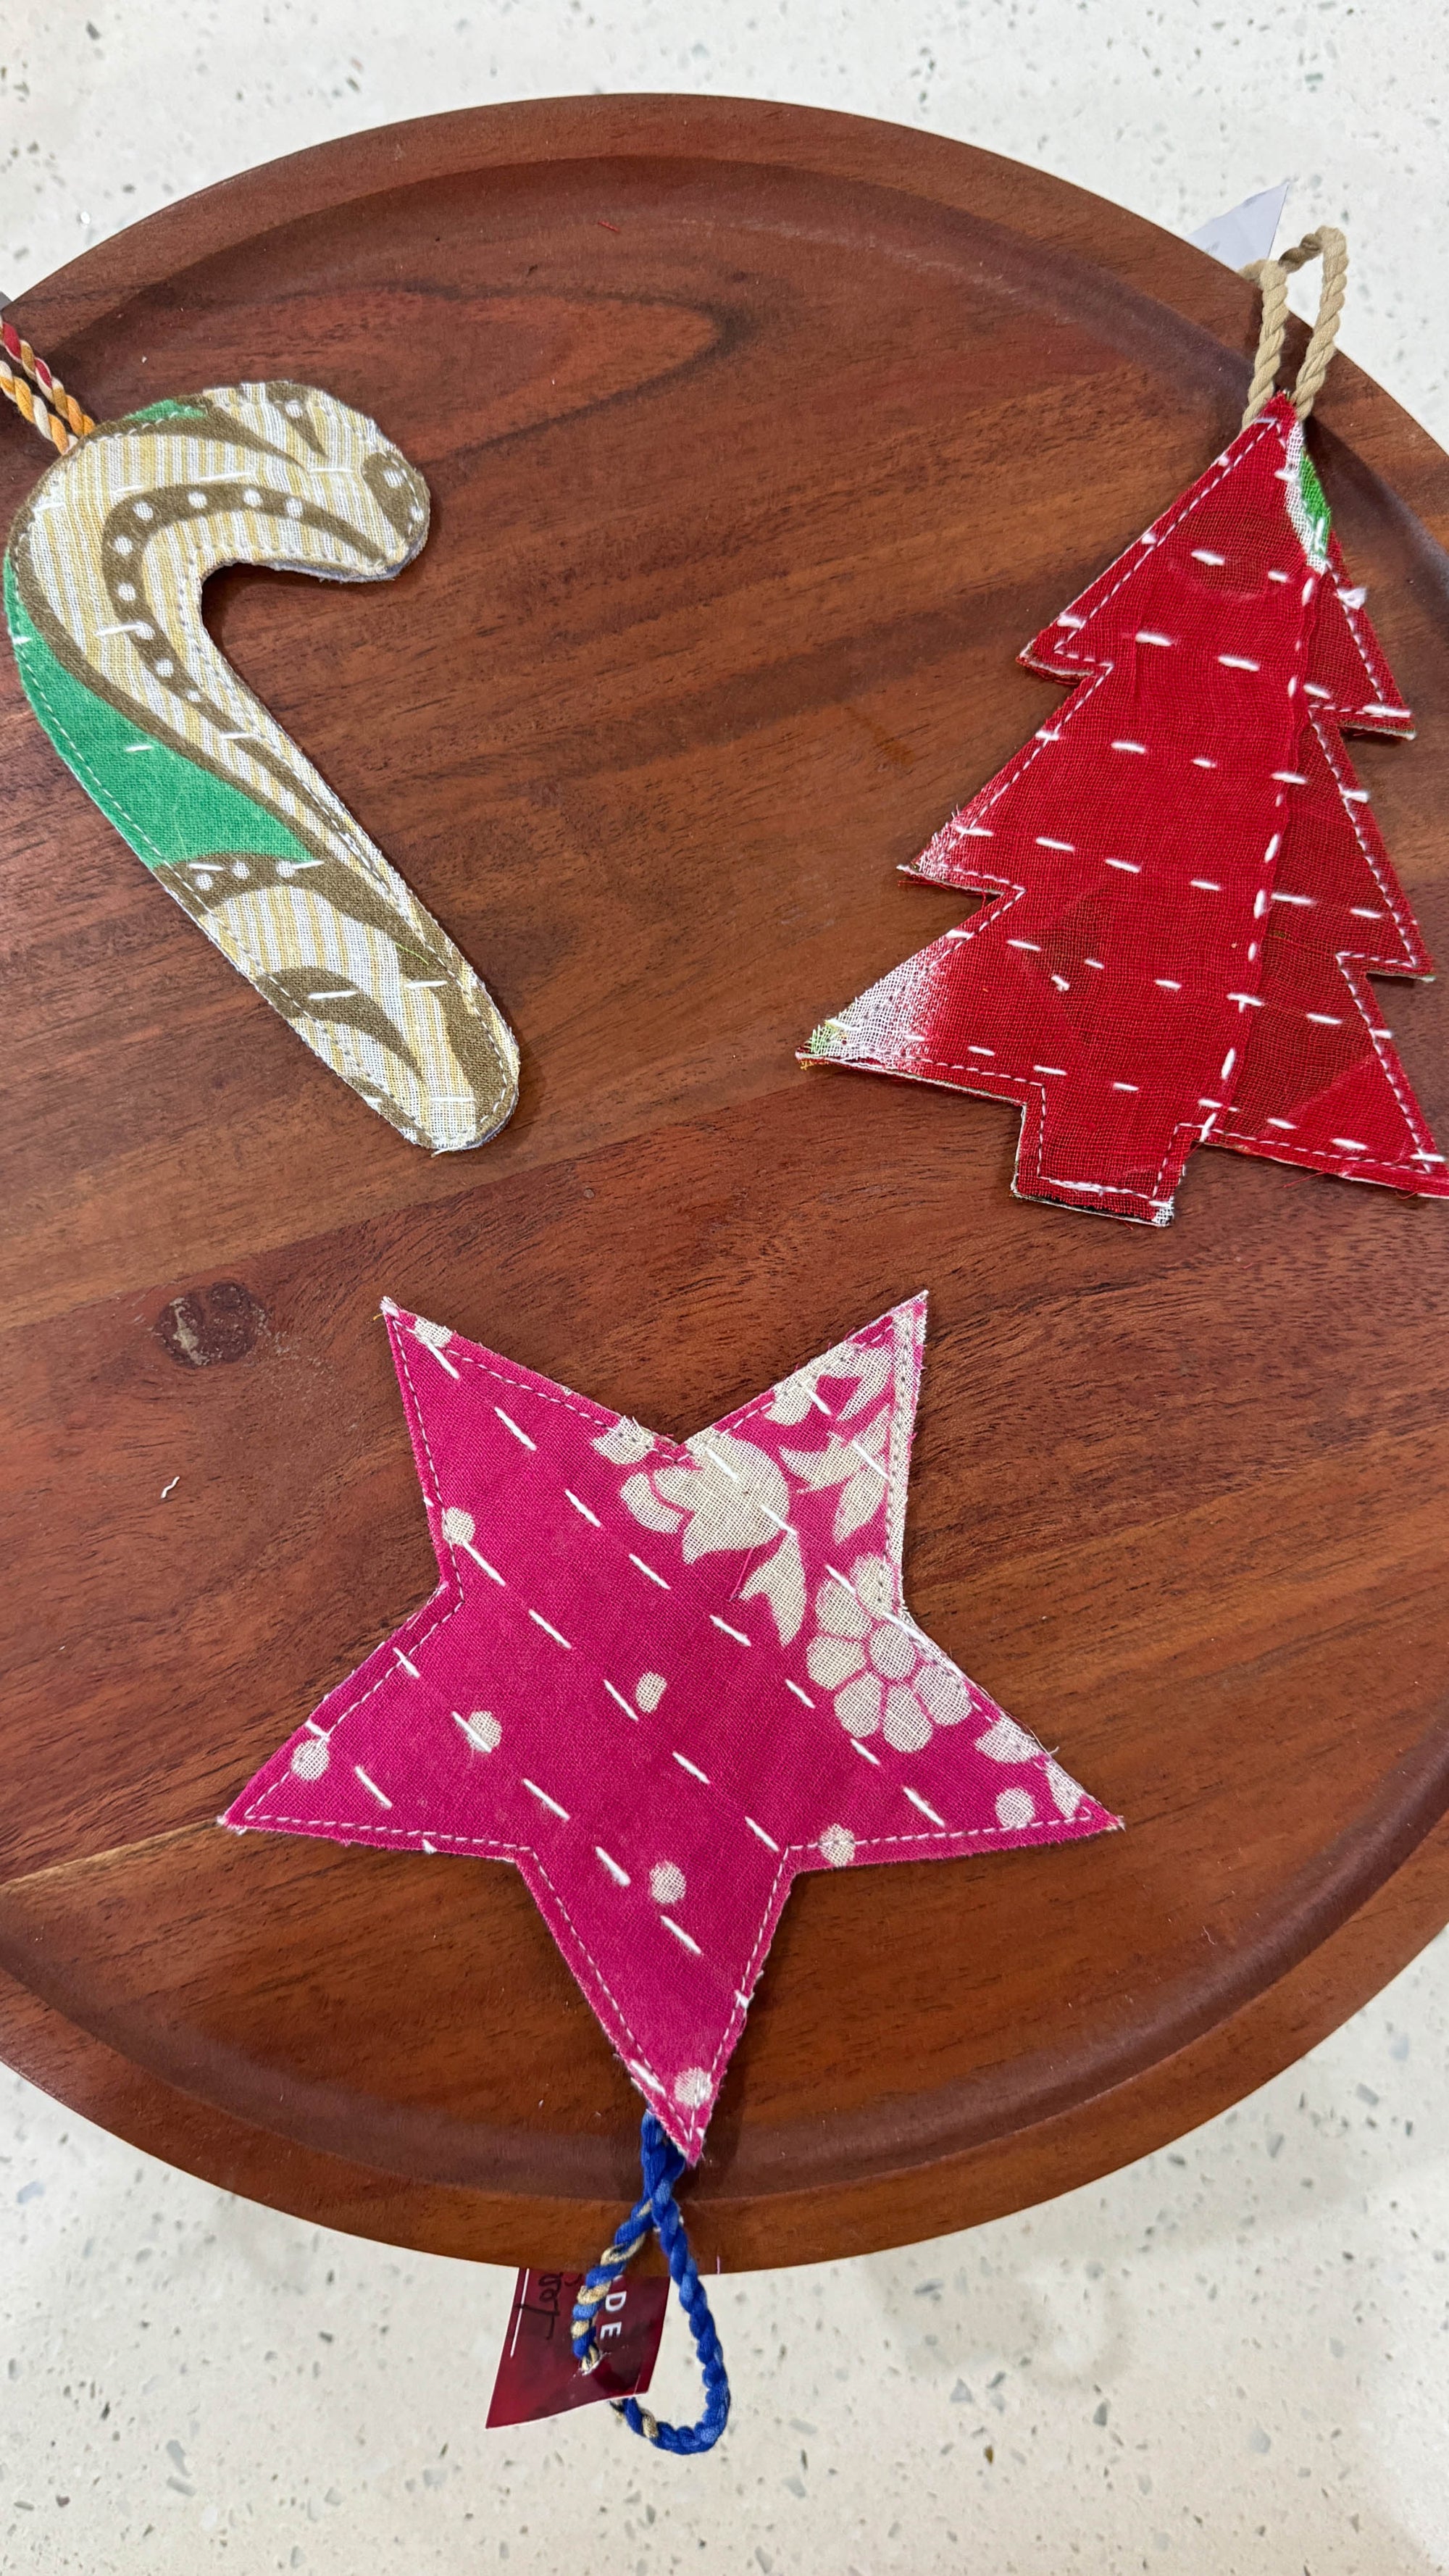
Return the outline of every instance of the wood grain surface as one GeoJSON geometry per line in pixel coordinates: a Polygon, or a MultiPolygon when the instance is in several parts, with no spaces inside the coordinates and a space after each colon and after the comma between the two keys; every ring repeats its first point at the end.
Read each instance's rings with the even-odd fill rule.
{"type": "MultiPolygon", "coordinates": [[[[1027,637],[1202,469],[1236,427],[1256,323],[1251,290],[1186,245],[1048,177],[925,135],[787,107],[651,97],[473,111],[324,146],[168,209],[23,298],[16,318],[101,417],[207,384],[288,373],[370,411],[429,477],[436,515],[424,556],[390,589],[238,571],[208,594],[215,637],[490,983],[523,1046],[522,1106],[494,1146],[430,1162],[333,1081],[150,880],[53,757],[7,664],[0,676],[5,821],[4,1716],[0,1747],[0,2042],[13,2064],[125,2138],[260,2199],[383,2239],[515,2261],[587,2258],[633,2189],[638,2102],[511,1869],[221,1834],[211,1819],[268,1751],[433,1585],[433,1564],[377,1305],[383,1291],[671,1433],[686,1433],[921,1285],[933,1302],[907,1541],[909,1596],[928,1631],[1128,1822],[1128,1832],[1056,1851],[810,1877],[795,1887],[689,2197],[702,2260],[743,2266],[832,2256],[960,2225],[1069,2187],[1203,2120],[1336,2025],[1449,1917],[1444,1208],[1200,1152],[1164,1235],[1011,1200],[1014,1111],[794,1062],[814,1022],[969,908],[894,872],[1058,701],[1013,658],[1027,637]]],[[[1432,949],[1449,956],[1444,826],[1449,777],[1449,461],[1382,392],[1340,359],[1312,430],[1337,523],[1421,732],[1355,753],[1432,949]]],[[[1378,988],[1430,1120],[1449,1131],[1444,985],[1378,988]]],[[[0,421],[0,520],[44,462],[37,439],[0,421]]]]}

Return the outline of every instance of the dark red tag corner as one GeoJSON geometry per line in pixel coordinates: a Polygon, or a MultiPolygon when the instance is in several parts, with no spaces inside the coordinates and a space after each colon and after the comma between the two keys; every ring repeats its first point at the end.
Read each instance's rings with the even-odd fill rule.
{"type": "Polygon", "coordinates": [[[569,2337],[572,2312],[584,2275],[527,2269],[519,2271],[486,2423],[491,2428],[528,2423],[598,2401],[640,2394],[650,2386],[671,2287],[667,2277],[620,2278],[598,2310],[598,2334],[602,2357],[592,2374],[579,2371],[569,2337]]]}

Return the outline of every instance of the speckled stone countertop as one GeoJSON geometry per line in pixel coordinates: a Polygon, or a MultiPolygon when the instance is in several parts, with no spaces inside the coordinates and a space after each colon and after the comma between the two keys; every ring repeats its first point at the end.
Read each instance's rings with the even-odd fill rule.
{"type": "Polygon", "coordinates": [[[0,34],[0,295],[13,294],[137,216],[239,169],[359,128],[466,104],[594,91],[684,91],[776,97],[928,127],[1048,169],[1183,233],[1252,192],[1292,176],[1283,239],[1322,219],[1348,228],[1356,258],[1346,348],[1449,444],[1449,346],[1443,204],[1449,172],[1449,64],[1437,0],[1307,0],[1279,10],[1231,10],[1217,0],[862,0],[718,0],[694,10],[675,0],[412,0],[195,0],[183,12],[153,0],[81,0],[73,7],[9,0],[0,34]]]}
{"type": "MultiPolygon", "coordinates": [[[[508,2434],[482,2430],[512,2276],[325,2235],[146,2161],[8,2076],[0,2086],[0,2527],[6,2571],[192,2576],[213,2566],[351,2576],[508,2567],[511,2576],[720,2568],[735,2576],[1056,2576],[1180,2568],[1196,2576],[1426,2576],[1449,2562],[1449,1935],[1340,2034],[1237,2110],[1106,2183],[962,2237],[848,2264],[719,2282],[715,2307],[736,2385],[737,2423],[707,2462],[660,2460],[599,2409],[508,2434]]],[[[134,216],[236,169],[357,127],[469,102],[597,89],[688,89],[772,95],[925,125],[1050,168],[1180,230],[1291,174],[1285,238],[1322,218],[1347,226],[1355,262],[1344,345],[1449,444],[1444,217],[1449,60],[1430,0],[1233,12],[1184,0],[896,0],[892,8],[768,0],[607,7],[584,0],[349,0],[128,1],[10,2],[0,34],[0,292],[14,293],[134,216]]],[[[655,2385],[662,2412],[693,2410],[694,2386],[676,2313],[655,2385]]]]}

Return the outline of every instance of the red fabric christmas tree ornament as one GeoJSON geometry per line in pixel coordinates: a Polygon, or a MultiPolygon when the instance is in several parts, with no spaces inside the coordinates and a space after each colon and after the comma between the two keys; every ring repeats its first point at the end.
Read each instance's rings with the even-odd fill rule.
{"type": "Polygon", "coordinates": [[[979,914],[909,959],[815,1032],[805,1060],[832,1062],[1020,1102],[1023,1112],[1015,1194],[1164,1225],[1191,1148],[1206,1142],[1420,1194],[1449,1197],[1449,1165],[1437,1151],[1366,980],[1367,972],[1424,975],[1431,964],[1341,741],[1344,731],[1405,735],[1413,726],[1340,554],[1293,400],[1275,394],[1188,492],[1025,649],[1026,667],[1072,684],[1073,696],[937,836],[910,873],[989,897],[979,914]]]}

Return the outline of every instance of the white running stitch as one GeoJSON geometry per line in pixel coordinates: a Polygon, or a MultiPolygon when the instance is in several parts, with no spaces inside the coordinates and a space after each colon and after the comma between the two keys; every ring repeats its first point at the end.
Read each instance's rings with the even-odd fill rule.
{"type": "MultiPolygon", "coordinates": [[[[1360,849],[1397,927],[1406,950],[1421,957],[1424,953],[1409,907],[1381,844],[1376,848],[1377,828],[1366,829],[1367,818],[1345,787],[1345,773],[1351,781],[1357,776],[1330,717],[1321,719],[1317,708],[1310,711],[1312,726],[1344,804],[1360,849]]],[[[1368,951],[1343,950],[1338,956],[1360,956],[1368,963],[1368,951]]]]}
{"type": "MultiPolygon", "coordinates": [[[[1014,1173],[1038,1181],[1047,1178],[1048,1186],[1059,1185],[1042,1172],[1043,1129],[1045,1117],[1045,1085],[1026,1076],[989,1071],[970,1064],[954,1064],[947,1060],[927,1059],[928,1072],[915,1067],[899,1077],[931,1084],[933,1070],[938,1077],[967,1071],[973,1078],[969,1084],[941,1082],[940,1087],[967,1090],[981,1097],[999,1098],[1024,1110],[1014,1173]],[[1034,1164],[1023,1160],[1029,1153],[1035,1156],[1034,1164]]],[[[1191,1143],[1199,1140],[1199,1127],[1196,1121],[1178,1121],[1151,1188],[1139,1189],[1118,1183],[1096,1182],[1091,1185],[1105,1197],[1122,1196],[1140,1198],[1150,1205],[1163,1205],[1162,1186],[1184,1135],[1190,1140],[1183,1152],[1173,1181],[1180,1180],[1191,1143]]]]}
{"type": "MultiPolygon", "coordinates": [[[[1359,654],[1372,695],[1362,708],[1344,712],[1362,716],[1372,707],[1385,704],[1361,629],[1362,607],[1345,596],[1346,566],[1335,535],[1330,542],[1330,569],[1336,593],[1343,608],[1352,641],[1359,654]]],[[[1385,661],[1383,668],[1398,698],[1399,692],[1385,661]]],[[[1402,712],[1408,716],[1412,711],[1404,707],[1402,712]]]]}
{"type": "MultiPolygon", "coordinates": [[[[430,1501],[440,1520],[441,1508],[439,1482],[425,1422],[408,1363],[405,1337],[400,1333],[392,1337],[406,1387],[410,1431],[415,1420],[427,1463],[427,1473],[431,1488],[424,1484],[425,1503],[430,1501]]],[[[450,1584],[457,1597],[408,1642],[421,1646],[464,1606],[464,1593],[453,1566],[450,1548],[448,1565],[437,1593],[432,1598],[440,1603],[447,1600],[450,1584]]],[[[396,1669],[388,1663],[380,1667],[376,1678],[338,1713],[333,1726],[355,1713],[396,1669]]],[[[285,1781],[286,1773],[256,1800],[253,1812],[260,1814],[268,1797],[277,1793],[285,1781]]],[[[375,1651],[380,1658],[394,1641],[389,1638],[375,1651]]],[[[429,1601],[415,1617],[419,1617],[433,1605],[429,1601]]]]}
{"type": "MultiPolygon", "coordinates": [[[[1265,419],[1233,455],[1231,449],[1218,458],[1188,495],[1184,496],[1163,519],[1153,523],[1151,533],[1154,543],[1161,543],[1245,460],[1264,436],[1275,434],[1277,424],[1265,419]]],[[[1133,575],[1138,565],[1141,540],[1137,540],[1115,560],[1126,567],[1112,587],[1100,596],[1079,624],[1083,631],[1133,575]]],[[[1068,657],[1061,648],[1055,648],[1053,662],[1040,666],[1049,670],[1058,669],[1068,657]]],[[[1110,565],[1097,578],[1098,583],[1107,580],[1114,566],[1110,565]]]]}

